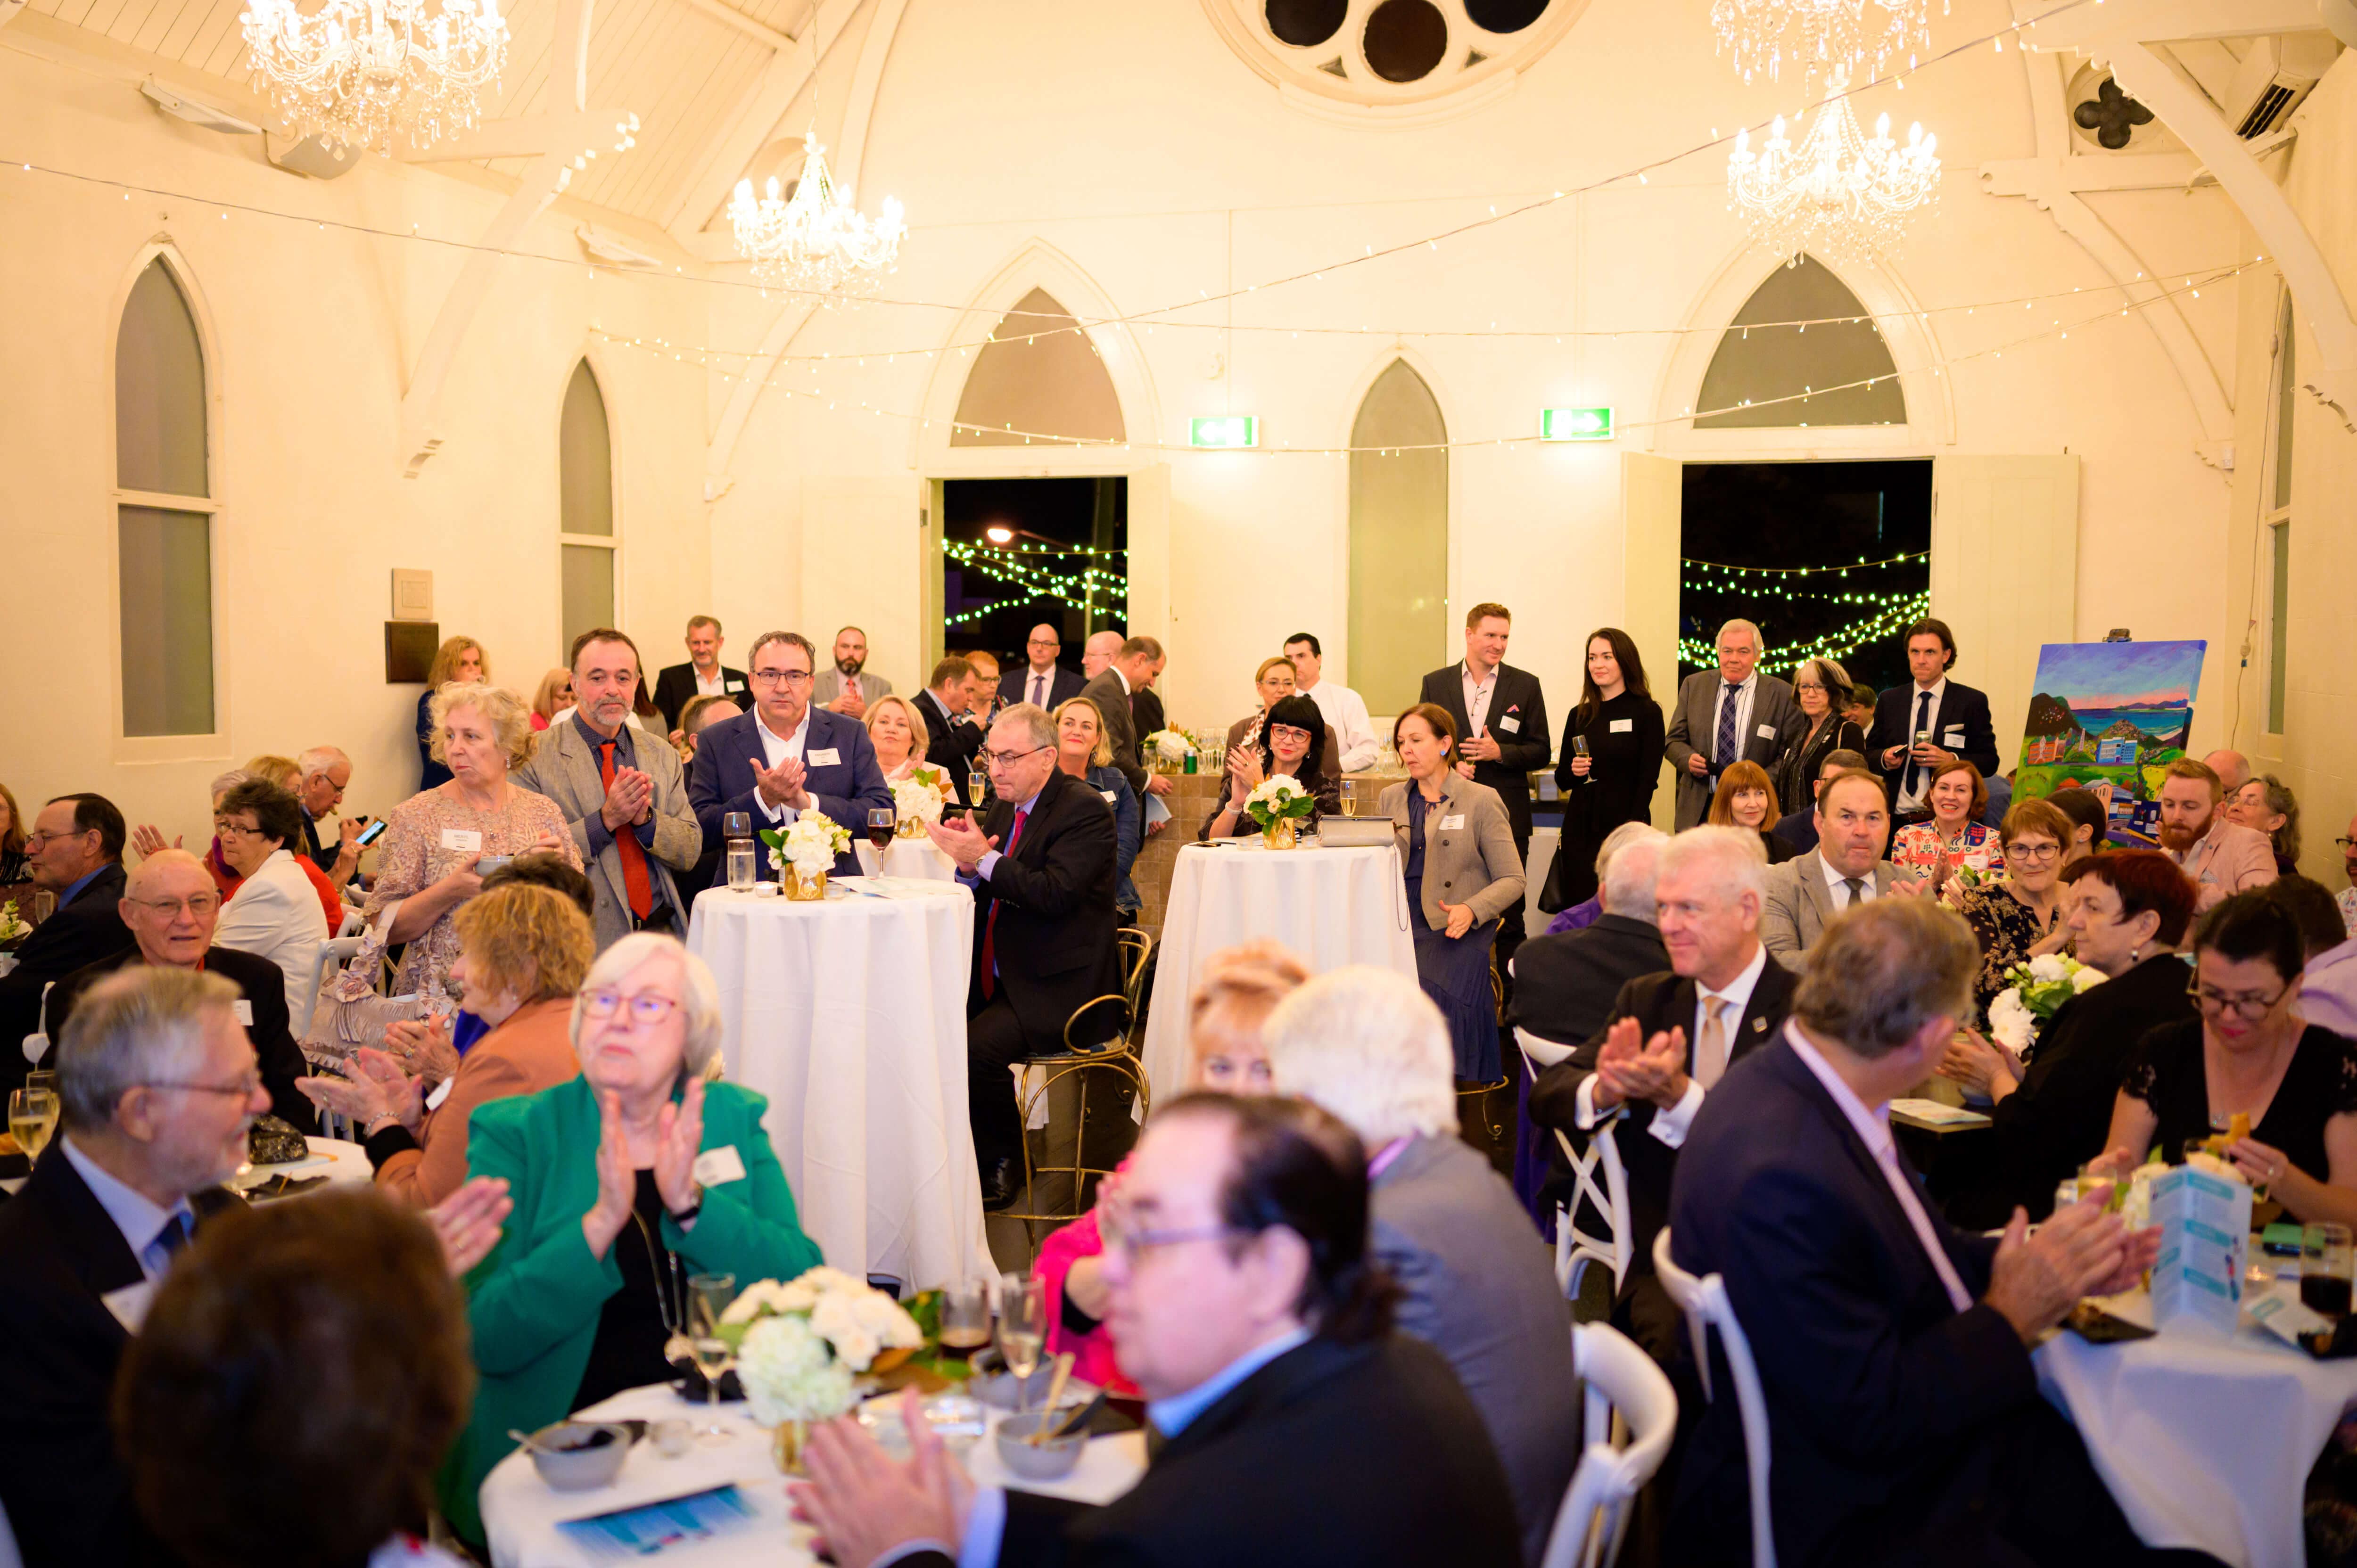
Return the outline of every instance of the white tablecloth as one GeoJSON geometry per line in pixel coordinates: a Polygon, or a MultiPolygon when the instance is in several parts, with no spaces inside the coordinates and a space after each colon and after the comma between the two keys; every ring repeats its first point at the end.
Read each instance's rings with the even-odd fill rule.
{"type": "Polygon", "coordinates": [[[855,852],[864,875],[941,881],[954,881],[956,866],[953,861],[928,838],[896,838],[883,856],[879,869],[877,854],[870,843],[862,837],[855,842],[855,852]]]}
{"type": "MultiPolygon", "coordinates": [[[[2357,1361],[2319,1361],[2253,1325],[2247,1317],[2231,1339],[2173,1332],[2150,1339],[2097,1347],[2066,1331],[2053,1336],[2034,1356],[2041,1390],[2076,1425],[2100,1474],[2139,1536],[2153,1547],[2197,1548],[2236,1568],[2303,1568],[2302,1495],[2305,1479],[2342,1412],[2357,1403],[2357,1361]]],[[[2122,1315],[2136,1317],[2139,1297],[2148,1323],[2148,1298],[2139,1291],[2121,1300],[2122,1315]]],[[[2298,1290],[2296,1280],[2260,1288],[2298,1290]]]]}
{"type": "MultiPolygon", "coordinates": [[[[811,1531],[791,1519],[786,1479],[774,1468],[769,1433],[751,1423],[742,1403],[721,1405],[718,1423],[736,1434],[731,1442],[696,1444],[678,1459],[663,1459],[648,1441],[635,1444],[614,1484],[590,1492],[557,1492],[545,1486],[523,1453],[512,1452],[488,1476],[478,1497],[494,1568],[590,1568],[593,1559],[558,1531],[558,1524],[735,1482],[758,1518],[751,1529],[713,1541],[666,1546],[660,1557],[667,1568],[740,1568],[755,1563],[768,1568],[795,1568],[815,1562],[807,1546],[811,1531]]],[[[1142,1433],[1092,1439],[1073,1474],[1059,1482],[1024,1482],[1020,1489],[1103,1505],[1128,1491],[1146,1468],[1142,1433]]],[[[705,1411],[658,1385],[626,1391],[582,1413],[599,1419],[705,1419],[705,1411]]],[[[968,1469],[980,1485],[1009,1484],[988,1436],[966,1452],[968,1469]]]]}
{"type": "Polygon", "coordinates": [[[856,1274],[888,1274],[919,1290],[991,1273],[968,1113],[965,1009],[973,937],[974,898],[962,884],[889,878],[836,878],[825,901],[809,904],[715,888],[697,897],[688,943],[716,972],[725,1019],[724,1055],[729,1079],[769,1097],[766,1125],[794,1195],[802,1225],[834,1266],[856,1274]]]}
{"type": "Polygon", "coordinates": [[[1315,973],[1360,963],[1390,969],[1411,978],[1416,973],[1404,877],[1394,846],[1266,850],[1255,836],[1233,847],[1186,844],[1177,855],[1166,910],[1144,1054],[1154,1099],[1157,1103],[1179,1092],[1186,1074],[1187,1005],[1204,958],[1223,948],[1260,936],[1275,938],[1302,957],[1315,973]]]}

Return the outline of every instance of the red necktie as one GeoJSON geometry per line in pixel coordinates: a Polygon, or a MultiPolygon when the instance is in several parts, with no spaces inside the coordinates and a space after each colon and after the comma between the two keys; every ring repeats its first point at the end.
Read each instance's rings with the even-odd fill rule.
{"type": "MultiPolygon", "coordinates": [[[[627,825],[613,837],[619,853],[625,887],[631,912],[641,922],[651,913],[651,886],[643,848],[632,826],[627,825]]],[[[615,741],[608,741],[599,746],[601,781],[609,791],[615,779],[615,741]]]]}
{"type": "MultiPolygon", "coordinates": [[[[995,944],[995,926],[1001,902],[995,897],[986,922],[981,954],[983,992],[986,1000],[994,994],[996,982],[995,944]]],[[[1016,814],[1006,848],[1002,853],[1001,858],[1014,854],[1028,813],[1019,810],[1016,814]]]]}

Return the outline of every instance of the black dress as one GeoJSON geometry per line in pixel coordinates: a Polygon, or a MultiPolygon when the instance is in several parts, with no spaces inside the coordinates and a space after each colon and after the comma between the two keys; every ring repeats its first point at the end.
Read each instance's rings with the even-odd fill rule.
{"type": "MultiPolygon", "coordinates": [[[[2251,1137],[2283,1153],[2290,1163],[2317,1181],[2330,1180],[2330,1166],[2323,1138],[2327,1122],[2337,1114],[2357,1112],[2357,1045],[2320,1026],[2307,1026],[2266,1113],[2251,1130],[2251,1137]]],[[[2158,1120],[2156,1139],[2168,1163],[2181,1163],[2183,1144],[2223,1130],[2211,1125],[2204,1062],[2202,1025],[2197,1020],[2156,1029],[2144,1037],[2124,1081],[2123,1093],[2147,1103],[2158,1120]]]]}
{"type": "Polygon", "coordinates": [[[1830,719],[1812,737],[1802,742],[1772,768],[1785,813],[1812,810],[1814,799],[1813,786],[1824,757],[1835,750],[1846,749],[1865,753],[1865,732],[1859,725],[1847,720],[1830,719]]]}
{"type": "Polygon", "coordinates": [[[1585,902],[1598,892],[1595,859],[1604,839],[1621,823],[1649,819],[1665,746],[1665,727],[1661,707],[1652,697],[1625,691],[1583,718],[1577,707],[1566,721],[1555,778],[1565,800],[1561,835],[1540,900],[1540,908],[1551,913],[1585,902]],[[1572,772],[1575,736],[1587,738],[1592,768],[1585,779],[1572,772]]]}
{"type": "Polygon", "coordinates": [[[664,1320],[667,1302],[673,1315],[680,1311],[670,1253],[662,1241],[662,1222],[666,1213],[651,1169],[638,1171],[633,1219],[617,1233],[610,1252],[621,1273],[621,1286],[604,1302],[582,1379],[568,1410],[579,1411],[631,1388],[670,1380],[674,1372],[662,1355],[671,1332],[664,1320]]]}
{"type": "Polygon", "coordinates": [[[1947,1217],[1957,1225],[1980,1230],[2004,1224],[2015,1205],[2025,1207],[2033,1220],[2050,1216],[2057,1185],[2103,1152],[2123,1079],[2147,1034],[2159,1027],[2191,1023],[2197,1017],[2185,988],[2190,970],[2179,955],[2163,950],[2064,1004],[2046,1024],[2021,1084],[1991,1110],[1991,1155],[1975,1184],[1950,1199],[1947,1217]]]}

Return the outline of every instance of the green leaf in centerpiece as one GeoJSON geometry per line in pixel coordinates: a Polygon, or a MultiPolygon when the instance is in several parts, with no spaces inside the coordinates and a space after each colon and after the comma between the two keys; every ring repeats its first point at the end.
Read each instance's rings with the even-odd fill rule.
{"type": "Polygon", "coordinates": [[[784,843],[784,833],[780,830],[765,828],[759,831],[757,835],[759,839],[771,849],[782,851],[784,843]]]}

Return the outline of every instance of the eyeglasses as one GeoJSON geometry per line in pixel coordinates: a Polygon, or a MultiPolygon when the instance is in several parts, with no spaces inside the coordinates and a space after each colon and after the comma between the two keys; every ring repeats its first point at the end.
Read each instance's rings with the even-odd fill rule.
{"type": "Polygon", "coordinates": [[[1053,746],[1037,746],[1018,751],[1003,751],[986,748],[977,753],[977,758],[989,767],[1009,767],[1028,757],[1042,751],[1052,750],[1053,746]]]}
{"type": "Polygon", "coordinates": [[[2216,1016],[2231,1012],[2243,1018],[2254,1020],[2264,1017],[2290,993],[2294,987],[2288,983],[2272,996],[2262,996],[2255,993],[2225,994],[2203,986],[2197,980],[2188,984],[2187,993],[2204,1015],[2216,1016]]]}
{"type": "Polygon", "coordinates": [[[2357,850],[2357,838],[2344,836],[2334,839],[2333,843],[2346,854],[2353,850],[2357,850]]]}
{"type": "Polygon", "coordinates": [[[766,687],[782,684],[789,687],[809,683],[813,678],[812,672],[804,671],[756,670],[750,672],[748,679],[754,685],[766,687]]]}
{"type": "Polygon", "coordinates": [[[1118,1252],[1130,1260],[1155,1250],[1192,1241],[1221,1239],[1245,1233],[1232,1226],[1219,1225],[1158,1230],[1133,1228],[1126,1216],[1100,1213],[1100,1238],[1107,1253],[1118,1252]]]}
{"type": "Polygon", "coordinates": [[[1270,741],[1307,746],[1312,739],[1308,730],[1294,726],[1281,725],[1270,726],[1268,733],[1270,741]]]}
{"type": "Polygon", "coordinates": [[[643,993],[627,997],[611,988],[581,992],[580,998],[584,1015],[594,1020],[612,1017],[627,1002],[630,1017],[639,1025],[653,1026],[666,1019],[681,1004],[675,999],[651,993],[643,993]]]}
{"type": "Polygon", "coordinates": [[[2061,853],[2061,846],[2053,843],[2008,843],[2005,847],[2005,854],[2008,858],[2042,862],[2057,858],[2061,853]]]}
{"type": "Polygon", "coordinates": [[[89,830],[71,829],[57,833],[50,833],[37,828],[28,832],[27,839],[27,849],[28,853],[38,851],[46,842],[67,839],[79,836],[85,832],[93,832],[99,831],[94,829],[89,830]]]}
{"type": "Polygon", "coordinates": [[[168,918],[178,918],[184,912],[201,918],[210,914],[220,908],[221,901],[216,894],[199,894],[184,898],[167,899],[127,899],[124,900],[149,908],[168,918]]]}
{"type": "Polygon", "coordinates": [[[160,1090],[173,1090],[233,1096],[242,1099],[250,1099],[263,1089],[263,1079],[257,1070],[231,1084],[212,1084],[181,1080],[142,1080],[144,1087],[160,1090]]]}
{"type": "Polygon", "coordinates": [[[262,830],[255,826],[223,819],[216,818],[213,823],[215,834],[224,836],[263,836],[262,830]]]}

